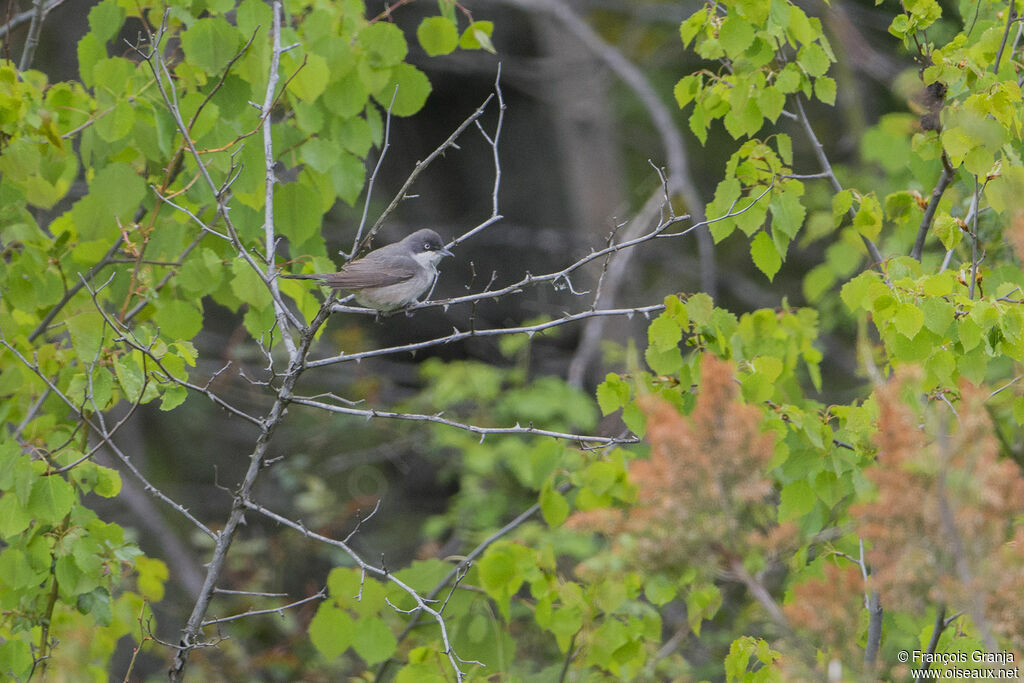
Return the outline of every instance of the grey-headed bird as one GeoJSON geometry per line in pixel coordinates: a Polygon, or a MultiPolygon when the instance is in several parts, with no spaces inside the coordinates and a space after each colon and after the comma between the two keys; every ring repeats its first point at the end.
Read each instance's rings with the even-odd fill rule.
{"type": "Polygon", "coordinates": [[[453,255],[445,246],[440,236],[431,229],[420,229],[399,241],[371,251],[361,258],[348,262],[339,272],[326,274],[286,275],[282,277],[297,279],[314,279],[334,289],[350,291],[359,304],[378,311],[391,311],[403,308],[415,302],[432,287],[438,275],[437,266],[443,257],[453,255]]]}

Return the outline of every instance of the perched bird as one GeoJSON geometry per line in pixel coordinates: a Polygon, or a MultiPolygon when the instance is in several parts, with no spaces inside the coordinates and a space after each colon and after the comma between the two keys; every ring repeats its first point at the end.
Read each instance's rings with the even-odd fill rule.
{"type": "Polygon", "coordinates": [[[313,279],[333,288],[351,292],[359,304],[378,311],[391,311],[408,306],[429,290],[437,278],[437,265],[443,257],[452,255],[438,234],[431,229],[420,229],[399,241],[371,251],[361,258],[348,262],[339,272],[326,274],[286,275],[282,277],[297,279],[313,279]]]}

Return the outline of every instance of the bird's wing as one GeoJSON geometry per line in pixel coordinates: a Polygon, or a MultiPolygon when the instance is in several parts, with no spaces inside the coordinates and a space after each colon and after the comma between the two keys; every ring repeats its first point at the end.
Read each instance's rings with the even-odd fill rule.
{"type": "Polygon", "coordinates": [[[370,253],[365,257],[349,263],[342,268],[340,272],[324,276],[323,281],[328,285],[335,288],[353,290],[375,287],[383,287],[401,283],[413,278],[417,274],[419,265],[412,257],[397,256],[386,253],[380,254],[379,251],[370,253]]]}

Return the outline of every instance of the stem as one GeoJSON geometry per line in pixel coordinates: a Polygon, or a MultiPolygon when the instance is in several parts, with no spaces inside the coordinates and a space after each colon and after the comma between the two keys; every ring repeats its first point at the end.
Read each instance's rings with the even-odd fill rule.
{"type": "Polygon", "coordinates": [[[955,175],[955,172],[951,165],[947,155],[943,153],[941,158],[943,169],[936,185],[931,194],[928,205],[924,213],[910,256],[920,262],[925,240],[937,209],[938,204],[955,175]]]}
{"type": "Polygon", "coordinates": [[[39,40],[42,28],[42,24],[46,14],[47,9],[43,0],[34,0],[30,25],[19,66],[19,71],[23,72],[27,70],[31,67],[39,40]]]}

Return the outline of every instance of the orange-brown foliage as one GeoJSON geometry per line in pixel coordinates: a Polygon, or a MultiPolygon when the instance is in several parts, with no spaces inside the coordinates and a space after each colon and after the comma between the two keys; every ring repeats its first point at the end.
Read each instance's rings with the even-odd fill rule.
{"type": "Polygon", "coordinates": [[[568,522],[574,528],[599,531],[614,538],[625,533],[636,541],[630,556],[639,564],[652,569],[677,566],[718,566],[722,555],[742,557],[752,534],[759,540],[765,537],[775,517],[770,499],[774,488],[764,472],[773,452],[773,436],[760,432],[760,410],[735,401],[738,391],[731,364],[707,354],[701,363],[701,389],[691,416],[683,416],[671,404],[653,397],[641,397],[640,404],[647,416],[647,439],[652,447],[650,459],[632,463],[629,477],[638,487],[637,503],[629,510],[607,509],[575,514],[568,522]]]}
{"type": "MultiPolygon", "coordinates": [[[[945,604],[956,610],[980,606],[998,585],[1006,568],[1000,560],[1000,550],[1008,539],[1014,516],[1024,510],[1024,480],[1016,464],[998,457],[998,444],[984,404],[987,393],[965,383],[961,385],[962,398],[956,415],[941,403],[924,403],[912,393],[913,379],[903,372],[876,393],[879,409],[878,464],[865,472],[877,488],[877,500],[853,507],[852,511],[859,519],[859,534],[872,545],[867,558],[873,570],[872,580],[887,607],[921,613],[928,604],[945,604]]],[[[1024,586],[1003,587],[1015,596],[1016,616],[1005,612],[995,622],[1020,621],[1020,605],[1024,596],[1024,586]]],[[[1003,552],[1024,560],[1019,550],[1003,552]]]]}
{"type": "Polygon", "coordinates": [[[1008,228],[1005,232],[1006,237],[1010,243],[1016,256],[1021,263],[1024,263],[1024,212],[1018,211],[1013,218],[1008,228]]]}
{"type": "Polygon", "coordinates": [[[812,634],[815,642],[840,653],[847,654],[843,661],[856,661],[856,656],[850,654],[858,649],[859,615],[864,606],[864,582],[860,569],[851,563],[843,566],[832,564],[825,565],[824,576],[803,581],[793,588],[792,599],[782,609],[792,626],[812,634]]]}

